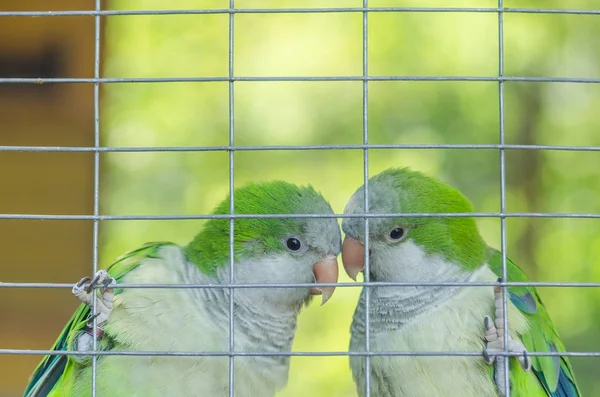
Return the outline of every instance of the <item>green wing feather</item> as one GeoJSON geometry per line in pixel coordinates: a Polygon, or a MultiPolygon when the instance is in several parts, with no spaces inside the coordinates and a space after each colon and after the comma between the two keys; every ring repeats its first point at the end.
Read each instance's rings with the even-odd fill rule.
{"type": "MultiPolygon", "coordinates": [[[[36,368],[24,393],[24,397],[39,397],[64,395],[65,391],[69,389],[74,379],[70,376],[76,364],[68,355],[46,355],[36,368]]],[[[147,258],[159,258],[159,252],[162,247],[176,244],[165,242],[155,242],[146,244],[137,249],[126,254],[118,259],[107,270],[117,283],[122,279],[124,275],[136,268],[147,258]]],[[[66,351],[71,350],[76,337],[81,332],[85,330],[87,323],[91,317],[91,309],[86,305],[81,303],[61,333],[51,350],[56,351],[66,351]]],[[[104,341],[98,345],[100,350],[108,345],[104,341]]],[[[121,293],[124,289],[115,288],[115,295],[121,293]]]]}
{"type": "MultiPolygon", "coordinates": [[[[551,356],[529,356],[532,360],[532,370],[538,385],[526,381],[526,373],[517,365],[511,365],[511,381],[514,390],[515,385],[526,390],[516,390],[512,392],[519,396],[580,397],[581,393],[576,383],[571,365],[567,357],[551,356]]],[[[526,286],[515,286],[508,288],[510,300],[524,315],[529,321],[529,331],[519,337],[529,352],[564,352],[565,348],[535,288],[526,286]]],[[[513,282],[528,282],[527,278],[520,268],[507,258],[506,262],[508,281],[513,282]]],[[[502,277],[502,254],[496,250],[492,250],[491,256],[488,262],[491,269],[497,276],[502,277]]]]}

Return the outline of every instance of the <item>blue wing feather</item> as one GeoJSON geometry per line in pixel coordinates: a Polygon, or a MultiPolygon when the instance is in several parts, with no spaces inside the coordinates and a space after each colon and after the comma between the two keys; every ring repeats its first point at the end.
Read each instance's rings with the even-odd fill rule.
{"type": "MultiPolygon", "coordinates": [[[[67,355],[47,355],[42,360],[35,370],[24,393],[24,397],[44,397],[48,395],[62,378],[68,371],[72,362],[67,355]]],[[[157,258],[159,250],[166,245],[174,245],[173,243],[163,242],[157,242],[155,243],[148,243],[139,248],[124,255],[108,268],[110,275],[118,282],[125,274],[139,266],[144,259],[149,258],[157,258]]],[[[91,309],[82,303],[75,312],[61,333],[51,350],[56,351],[68,351],[71,347],[73,341],[78,333],[84,329],[91,316],[91,309]]],[[[115,288],[115,296],[123,291],[121,288],[115,288]]]]}
{"type": "Polygon", "coordinates": [[[509,295],[512,303],[521,311],[528,314],[535,314],[537,310],[537,304],[532,294],[528,292],[525,294],[519,295],[509,290],[509,295]]]}
{"type": "MultiPolygon", "coordinates": [[[[47,396],[52,389],[64,373],[68,360],[68,356],[64,355],[46,355],[43,359],[34,372],[23,396],[30,397],[47,396]]],[[[55,343],[51,350],[56,351],[67,351],[69,345],[70,337],[83,329],[91,316],[91,309],[82,303],[72,316],[55,343]]]]}
{"type": "MultiPolygon", "coordinates": [[[[529,351],[538,352],[552,352],[565,351],[558,334],[539,296],[533,287],[512,286],[508,288],[510,300],[525,316],[529,320],[530,328],[528,332],[521,336],[521,340],[529,351]]],[[[549,397],[581,397],[568,357],[552,356],[532,356],[532,370],[536,376],[540,385],[549,397]]],[[[508,257],[506,262],[507,268],[508,281],[527,282],[526,276],[508,257]]],[[[489,262],[490,267],[500,278],[502,274],[502,254],[496,250],[492,250],[489,262]]]]}

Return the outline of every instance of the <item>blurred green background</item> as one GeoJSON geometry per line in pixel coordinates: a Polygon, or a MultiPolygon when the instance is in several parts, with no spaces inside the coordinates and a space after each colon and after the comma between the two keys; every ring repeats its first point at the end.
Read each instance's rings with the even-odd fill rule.
{"type": "MultiPolygon", "coordinates": [[[[381,12],[368,15],[369,74],[375,76],[496,76],[498,72],[498,16],[494,13],[406,13],[381,12]]],[[[497,82],[430,82],[382,81],[368,83],[368,143],[381,144],[499,144],[499,103],[497,82]]],[[[331,82],[234,82],[235,145],[362,144],[362,82],[335,81],[331,82]]],[[[362,13],[318,13],[314,14],[235,14],[234,70],[236,76],[358,76],[362,74],[362,13]]],[[[228,82],[109,84],[103,85],[101,115],[103,146],[193,146],[228,145],[228,82]]],[[[104,20],[103,77],[227,77],[229,15],[113,16],[104,20]]],[[[206,214],[228,194],[228,152],[182,152],[174,153],[102,153],[101,213],[114,215],[206,214]]],[[[600,15],[504,14],[505,76],[600,78],[600,15]]],[[[504,112],[506,143],[523,144],[600,146],[600,84],[506,82],[504,112]]],[[[507,212],[600,213],[600,153],[587,151],[506,150],[507,212]]],[[[600,281],[600,219],[511,218],[507,220],[508,255],[535,281],[600,281]]],[[[338,214],[363,179],[363,152],[359,150],[327,151],[243,151],[235,153],[235,186],[251,181],[281,179],[300,184],[311,184],[326,196],[338,214]]],[[[371,176],[391,166],[408,166],[436,175],[462,190],[482,213],[500,210],[500,159],[498,150],[370,150],[369,157],[371,176]]],[[[600,351],[600,290],[593,288],[540,288],[540,293],[569,351],[600,351]]],[[[332,300],[322,308],[315,302],[300,315],[294,351],[342,351],[348,348],[350,323],[359,288],[338,288],[332,300]]],[[[117,256],[147,241],[169,240],[185,245],[201,226],[202,221],[102,221],[100,263],[107,267],[117,256]]],[[[347,357],[293,357],[288,387],[279,396],[355,396],[347,357]]],[[[171,9],[228,8],[228,0],[112,0],[110,9],[171,9]]],[[[314,7],[361,7],[361,0],[237,0],[237,8],[314,7]]],[[[585,396],[600,395],[597,373],[599,358],[571,358],[579,382],[585,396]]],[[[399,6],[496,7],[498,3],[489,0],[419,1],[370,0],[371,7],[399,6]]],[[[505,0],[504,7],[599,8],[596,0],[532,1],[505,0]]],[[[500,220],[479,219],[482,234],[491,246],[500,247],[500,220]]],[[[49,346],[61,328],[50,329],[44,342],[49,346]]],[[[82,276],[89,273],[90,263],[81,265],[82,276]]]]}

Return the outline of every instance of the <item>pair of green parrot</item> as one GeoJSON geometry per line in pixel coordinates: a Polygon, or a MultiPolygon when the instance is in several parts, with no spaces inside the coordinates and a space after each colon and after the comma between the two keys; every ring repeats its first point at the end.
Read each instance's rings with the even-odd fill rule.
{"type": "MultiPolygon", "coordinates": [[[[73,292],[82,302],[52,348],[56,351],[89,352],[96,341],[97,349],[110,354],[99,356],[96,362],[96,396],[224,396],[229,394],[230,288],[213,287],[229,283],[231,274],[235,284],[315,283],[313,288],[258,287],[236,288],[233,296],[234,350],[257,354],[233,357],[234,396],[269,397],[285,387],[288,377],[291,349],[298,314],[314,295],[322,295],[322,304],[332,296],[338,277],[337,257],[341,251],[344,268],[353,280],[364,268],[365,221],[359,216],[345,217],[341,224],[346,237],[342,245],[340,229],[330,204],[314,189],[277,181],[250,185],[235,190],[235,213],[240,214],[324,214],[329,217],[238,218],[234,219],[233,264],[230,268],[230,220],[213,217],[187,246],[153,242],[129,253],[91,278],[84,278],[73,287],[73,292]],[[212,288],[119,288],[119,284],[202,284],[212,288]],[[223,352],[221,356],[149,355],[156,352],[223,352]],[[91,308],[96,287],[97,332],[93,333],[91,308]],[[149,357],[125,353],[148,352],[149,357]]],[[[371,352],[472,352],[483,351],[483,355],[435,356],[370,355],[370,397],[493,397],[505,395],[505,357],[496,354],[504,350],[502,289],[478,286],[373,286],[361,293],[351,327],[350,351],[365,351],[365,310],[368,298],[370,347],[371,352]]],[[[502,255],[484,242],[472,217],[405,217],[370,217],[368,232],[369,277],[371,282],[451,283],[496,281],[502,274],[502,255]]],[[[526,352],[561,352],[565,349],[534,287],[508,287],[508,350],[517,356],[509,359],[509,386],[512,397],[581,397],[567,357],[530,355],[526,352]]],[[[406,168],[391,168],[371,178],[368,184],[368,213],[375,214],[442,213],[474,212],[471,202],[457,190],[443,182],[406,168]]],[[[90,355],[46,355],[33,374],[24,396],[90,396],[92,389],[92,360],[90,355]]],[[[350,355],[350,365],[359,396],[366,396],[365,355],[350,355]]],[[[343,214],[364,214],[364,185],[349,200],[343,214]]],[[[508,281],[527,281],[523,272],[507,258],[508,281]]],[[[229,197],[216,207],[214,214],[229,214],[229,197]]]]}

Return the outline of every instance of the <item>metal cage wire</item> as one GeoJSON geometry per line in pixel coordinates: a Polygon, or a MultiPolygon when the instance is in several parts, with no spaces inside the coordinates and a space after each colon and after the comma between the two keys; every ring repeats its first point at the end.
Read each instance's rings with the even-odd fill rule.
{"type": "MultiPolygon", "coordinates": [[[[0,349],[0,354],[19,355],[92,355],[92,396],[96,395],[96,363],[99,356],[125,355],[132,356],[229,356],[229,396],[234,397],[234,356],[364,356],[366,369],[366,396],[370,396],[370,357],[375,356],[481,356],[481,352],[413,352],[395,351],[371,352],[369,332],[369,298],[365,300],[365,321],[366,327],[365,352],[330,351],[326,352],[240,352],[234,350],[233,296],[236,288],[268,288],[287,287],[306,288],[314,285],[301,283],[235,284],[233,277],[234,255],[234,219],[240,218],[363,218],[367,237],[370,219],[376,217],[458,217],[499,218],[501,222],[501,244],[503,275],[501,282],[369,282],[368,237],[365,242],[365,281],[355,283],[324,283],[320,286],[365,287],[368,298],[369,286],[458,286],[503,287],[503,306],[507,311],[507,286],[560,287],[600,287],[598,282],[507,282],[506,231],[506,218],[585,218],[600,219],[600,213],[558,213],[506,212],[506,183],[505,150],[520,150],[600,151],[600,146],[517,145],[505,143],[504,112],[504,82],[600,83],[600,78],[553,78],[504,75],[504,44],[503,17],[505,13],[600,15],[599,10],[503,8],[503,0],[498,0],[498,8],[474,8],[368,7],[368,0],[363,0],[363,6],[354,8],[290,8],[268,9],[235,9],[234,0],[229,0],[229,9],[171,10],[103,10],[101,0],[95,0],[95,9],[88,11],[28,11],[22,12],[0,11],[0,17],[93,16],[95,25],[94,62],[94,78],[0,78],[0,84],[94,83],[94,147],[0,146],[0,152],[94,152],[93,215],[0,214],[0,219],[41,220],[93,220],[93,246],[92,269],[94,274],[98,269],[98,226],[100,221],[121,220],[156,220],[229,219],[229,254],[230,260],[229,285],[155,284],[119,284],[119,288],[227,288],[229,292],[229,352],[135,352],[97,351],[97,342],[94,338],[92,352],[10,349],[0,349]],[[454,149],[461,150],[494,149],[500,152],[500,212],[466,213],[368,214],[369,149],[454,149]],[[336,150],[340,149],[362,150],[365,191],[363,202],[367,213],[350,215],[286,214],[268,215],[234,214],[234,151],[291,150],[336,150]],[[165,83],[170,82],[228,82],[229,95],[228,112],[229,146],[165,147],[100,147],[99,93],[101,84],[118,83],[165,83]],[[467,76],[368,76],[368,14],[377,12],[498,13],[498,75],[485,77],[467,76]],[[234,85],[235,81],[362,81],[362,145],[249,146],[235,146],[234,141],[234,85]],[[100,152],[184,152],[225,151],[229,153],[229,215],[188,215],[154,216],[104,215],[99,214],[99,172],[100,152]],[[369,144],[368,117],[368,84],[372,81],[498,81],[499,144],[369,144]],[[304,77],[250,77],[236,76],[234,72],[234,26],[235,14],[269,14],[294,13],[362,13],[362,76],[304,77]],[[229,14],[228,77],[152,78],[100,78],[100,20],[102,16],[129,15],[187,15],[192,14],[229,14]]],[[[71,288],[73,284],[31,282],[27,283],[0,283],[0,288],[71,288]]],[[[571,356],[600,357],[600,352],[554,352],[544,353],[528,352],[532,356],[571,356]]],[[[505,359],[505,394],[509,396],[508,360],[505,359]]],[[[508,357],[517,355],[506,350],[498,356],[508,357]]],[[[508,345],[508,333],[504,332],[504,345],[508,345]]],[[[505,315],[503,328],[508,329],[508,319],[505,315]]],[[[96,303],[94,299],[92,311],[96,314],[96,303]]],[[[97,326],[94,316],[94,332],[97,326]]]]}

